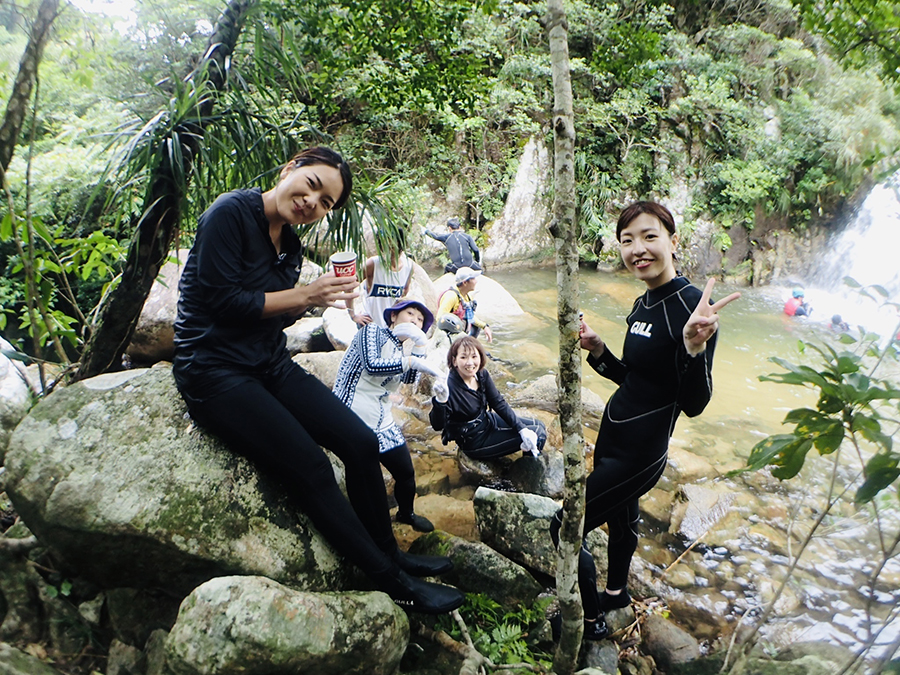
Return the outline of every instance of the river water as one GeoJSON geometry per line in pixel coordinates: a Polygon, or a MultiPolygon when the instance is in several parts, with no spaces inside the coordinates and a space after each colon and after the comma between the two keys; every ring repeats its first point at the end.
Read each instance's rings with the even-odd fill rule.
{"type": "MultiPolygon", "coordinates": [[[[782,370],[768,359],[774,356],[815,366],[812,355],[801,354],[798,345],[801,339],[836,344],[826,324],[829,312],[810,319],[788,317],[781,312],[786,288],[771,287],[762,289],[740,289],[744,296],[723,310],[713,373],[715,395],[704,413],[694,420],[681,415],[672,440],[670,461],[683,465],[678,474],[723,496],[721,503],[729,505],[700,535],[700,543],[666,574],[666,581],[684,590],[690,605],[733,622],[751,620],[772,595],[824,501],[831,474],[830,459],[811,452],[799,477],[785,483],[763,471],[727,478],[726,472],[743,467],[752,447],[768,434],[788,432],[781,423],[788,409],[815,405],[815,394],[803,388],[759,381],[758,376],[782,370]]],[[[856,511],[849,496],[836,507],[802,557],[799,566],[762,634],[777,646],[800,640],[827,640],[854,648],[900,607],[900,562],[889,559],[874,590],[869,588],[869,574],[880,559],[878,534],[870,522],[870,511],[856,511]]],[[[510,364],[519,384],[557,371],[556,277],[553,268],[488,272],[512,294],[526,314],[502,325],[492,324],[496,341],[489,347],[493,356],[510,364]]],[[[626,316],[644,286],[626,273],[605,273],[582,269],[580,276],[580,299],[586,320],[620,355],[626,316]]],[[[691,540],[683,535],[671,534],[645,517],[639,552],[660,573],[684,552],[691,540]]],[[[583,384],[606,400],[615,387],[584,365],[583,384]]],[[[882,515],[892,533],[900,522],[896,500],[884,500],[882,515]]],[[[889,644],[897,637],[900,621],[896,621],[878,639],[879,646],[889,644]]],[[[672,493],[679,489],[667,472],[659,487],[672,493]]],[[[719,284],[712,295],[717,299],[736,289],[719,284]]],[[[889,364],[895,382],[900,382],[897,362],[889,364]]],[[[849,468],[840,469],[839,476],[847,480],[849,468]]],[[[642,507],[655,499],[652,492],[642,503],[642,507]]]]}

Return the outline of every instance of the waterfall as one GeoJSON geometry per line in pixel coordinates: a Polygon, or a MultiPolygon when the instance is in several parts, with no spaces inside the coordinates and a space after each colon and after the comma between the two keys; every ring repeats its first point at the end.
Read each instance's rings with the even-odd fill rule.
{"type": "Polygon", "coordinates": [[[843,231],[836,235],[829,248],[830,254],[824,259],[816,278],[807,288],[807,296],[814,308],[814,318],[821,322],[828,322],[833,314],[838,314],[853,327],[861,326],[886,338],[896,326],[900,315],[895,307],[881,307],[879,302],[867,299],[843,283],[844,277],[850,277],[863,285],[879,285],[887,291],[889,302],[900,304],[900,266],[897,256],[900,251],[900,172],[896,172],[886,181],[875,186],[867,197],[854,219],[843,231]]]}

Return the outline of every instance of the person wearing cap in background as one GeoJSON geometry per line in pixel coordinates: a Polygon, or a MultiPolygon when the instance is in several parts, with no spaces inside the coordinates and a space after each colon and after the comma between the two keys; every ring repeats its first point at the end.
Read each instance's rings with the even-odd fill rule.
{"type": "Polygon", "coordinates": [[[462,231],[460,220],[456,216],[447,220],[448,234],[441,235],[433,233],[425,228],[425,234],[442,243],[446,246],[450,261],[445,267],[445,273],[455,273],[459,268],[468,267],[475,270],[482,270],[480,263],[480,251],[471,235],[462,231]]]}
{"type": "Polygon", "coordinates": [[[784,313],[790,316],[809,316],[812,311],[812,307],[804,300],[804,292],[800,287],[795,287],[792,292],[792,297],[785,302],[784,309],[784,313]]]}
{"type": "Polygon", "coordinates": [[[476,316],[477,301],[470,297],[482,272],[468,267],[462,267],[456,271],[455,286],[444,292],[439,300],[438,317],[443,317],[447,314],[456,315],[463,323],[463,330],[472,337],[478,337],[483,330],[488,342],[492,342],[492,332],[488,324],[476,316]]]}
{"type": "Polygon", "coordinates": [[[395,480],[394,495],[398,505],[396,521],[411,525],[416,531],[429,532],[435,528],[428,519],[414,512],[413,505],[416,493],[415,474],[407,442],[401,430],[392,417],[390,396],[398,390],[401,383],[412,384],[420,371],[436,377],[433,395],[438,396],[446,386],[446,378],[424,360],[427,342],[426,333],[435,321],[425,304],[407,298],[384,310],[383,317],[388,329],[371,322],[364,325],[354,337],[340,364],[333,390],[336,396],[374,430],[378,439],[381,463],[390,473],[395,480]],[[414,345],[410,356],[404,356],[402,342],[411,339],[414,345]]]}

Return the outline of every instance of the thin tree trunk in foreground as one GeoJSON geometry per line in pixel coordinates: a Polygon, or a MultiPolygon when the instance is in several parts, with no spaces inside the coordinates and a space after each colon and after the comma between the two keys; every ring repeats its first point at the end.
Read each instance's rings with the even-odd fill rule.
{"type": "Polygon", "coordinates": [[[574,122],[567,36],[567,19],[561,0],[548,0],[548,23],[554,97],[553,125],[554,129],[554,165],[555,193],[551,231],[555,241],[558,293],[559,347],[558,405],[562,432],[565,469],[564,512],[557,561],[556,583],[562,618],[562,634],[554,659],[553,668],[556,675],[570,675],[575,672],[583,631],[583,614],[577,576],[577,565],[582,536],[584,513],[585,471],[582,430],[581,383],[581,358],[578,334],[578,272],[576,202],[574,171],[574,122]]]}
{"type": "Polygon", "coordinates": [[[59,0],[43,0],[39,8],[30,32],[28,41],[19,64],[19,69],[8,102],[2,125],[0,125],[0,170],[5,173],[12,158],[29,106],[32,91],[36,83],[38,68],[44,48],[49,37],[52,24],[58,15],[59,0]]]}
{"type": "MultiPolygon", "coordinates": [[[[206,97],[194,116],[198,122],[180,130],[186,147],[192,151],[177,168],[168,161],[162,162],[149,181],[150,187],[134,240],[128,254],[120,281],[105,303],[91,332],[74,379],[81,380],[118,368],[138,321],[141,311],[154,282],[172,247],[178,228],[183,185],[175,176],[181,172],[187,182],[192,171],[193,160],[202,141],[203,125],[200,121],[210,114],[214,102],[213,97],[206,97]]],[[[226,64],[234,51],[244,19],[256,0],[231,0],[216,25],[201,64],[209,66],[209,83],[212,91],[221,91],[226,85],[226,64]]],[[[161,145],[169,139],[163,138],[161,145]]]]}

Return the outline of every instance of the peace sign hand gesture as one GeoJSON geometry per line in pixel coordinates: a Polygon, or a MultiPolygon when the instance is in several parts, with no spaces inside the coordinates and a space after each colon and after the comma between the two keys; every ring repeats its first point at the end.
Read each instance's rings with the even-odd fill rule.
{"type": "Polygon", "coordinates": [[[683,331],[684,345],[689,355],[696,356],[705,351],[707,342],[718,329],[718,311],[731,302],[741,297],[739,292],[733,293],[710,306],[710,298],[715,283],[715,278],[709,278],[699,303],[685,325],[683,331]]]}

